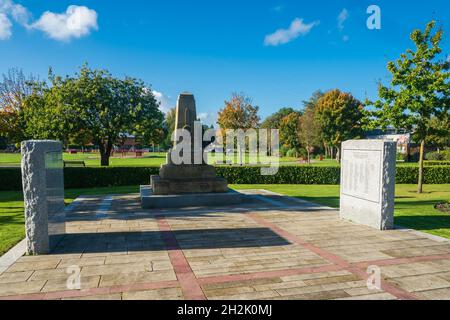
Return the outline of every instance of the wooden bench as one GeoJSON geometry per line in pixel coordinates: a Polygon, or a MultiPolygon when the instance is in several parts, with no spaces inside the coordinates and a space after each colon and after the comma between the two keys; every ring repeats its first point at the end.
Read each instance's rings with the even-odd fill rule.
{"type": "Polygon", "coordinates": [[[64,167],[73,166],[71,165],[76,166],[86,167],[85,162],[83,161],[63,161],[64,165],[64,167]]]}

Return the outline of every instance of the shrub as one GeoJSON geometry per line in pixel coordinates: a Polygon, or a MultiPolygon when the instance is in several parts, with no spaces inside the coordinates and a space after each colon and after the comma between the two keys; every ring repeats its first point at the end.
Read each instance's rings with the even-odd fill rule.
{"type": "Polygon", "coordinates": [[[293,157],[297,158],[298,156],[298,151],[295,149],[291,149],[287,151],[286,154],[287,157],[293,157]]]}
{"type": "Polygon", "coordinates": [[[450,149],[446,149],[440,152],[444,155],[443,160],[448,161],[450,161],[450,149]]]}
{"type": "Polygon", "coordinates": [[[407,154],[403,154],[398,152],[396,156],[397,161],[402,161],[406,162],[408,158],[407,154]]]}
{"type": "Polygon", "coordinates": [[[104,187],[149,184],[150,180],[150,176],[159,173],[159,167],[85,167],[87,168],[79,167],[69,167],[64,169],[65,188],[81,188],[104,187]]]}
{"type": "Polygon", "coordinates": [[[285,155],[286,157],[286,155],[289,150],[288,148],[283,145],[281,147],[280,145],[279,151],[280,155],[284,157],[285,155]]]}
{"type": "MultiPolygon", "coordinates": [[[[229,183],[238,184],[310,184],[321,185],[325,184],[336,185],[340,183],[340,167],[295,166],[281,166],[277,174],[272,176],[261,176],[261,167],[253,166],[232,167],[224,166],[216,167],[217,175],[226,178],[229,183]]],[[[132,185],[149,184],[150,176],[159,173],[159,168],[155,167],[89,167],[85,168],[79,167],[64,168],[65,188],[88,188],[132,185]]],[[[20,168],[0,168],[0,191],[6,191],[21,190],[21,177],[20,168]]],[[[428,166],[424,168],[424,182],[427,184],[446,184],[450,183],[450,166],[428,166]]],[[[401,184],[416,184],[418,180],[418,167],[397,167],[396,183],[401,184]]]]}
{"type": "Polygon", "coordinates": [[[22,190],[21,172],[21,168],[0,168],[0,191],[15,191],[22,190]]]}
{"type": "Polygon", "coordinates": [[[426,156],[427,160],[440,161],[444,160],[444,154],[442,153],[434,152],[430,152],[429,154],[428,152],[426,156]]]}

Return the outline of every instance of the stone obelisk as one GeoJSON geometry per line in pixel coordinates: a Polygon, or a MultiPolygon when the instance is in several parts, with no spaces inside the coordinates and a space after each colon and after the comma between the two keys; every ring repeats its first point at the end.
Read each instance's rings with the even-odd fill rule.
{"type": "Polygon", "coordinates": [[[172,158],[173,153],[171,149],[167,156],[167,163],[161,167],[159,175],[151,176],[151,190],[153,195],[168,195],[202,193],[223,193],[228,192],[228,185],[226,180],[216,176],[215,168],[204,162],[202,144],[196,146],[194,140],[200,138],[195,136],[196,108],[194,96],[189,93],[183,93],[178,96],[176,110],[175,129],[173,150],[180,149],[180,143],[183,139],[183,133],[189,133],[191,138],[190,146],[187,150],[183,148],[183,152],[187,152],[190,156],[184,155],[189,160],[184,163],[175,164],[172,158]],[[197,161],[194,159],[197,152],[197,161]],[[201,163],[197,163],[199,157],[201,163]]]}

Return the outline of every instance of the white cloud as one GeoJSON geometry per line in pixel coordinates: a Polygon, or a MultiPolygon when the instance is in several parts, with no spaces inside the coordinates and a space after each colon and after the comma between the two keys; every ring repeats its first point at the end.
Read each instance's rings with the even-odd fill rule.
{"type": "Polygon", "coordinates": [[[338,27],[341,32],[344,28],[344,22],[349,18],[349,14],[348,10],[344,8],[340,13],[338,16],[338,27]]]}
{"type": "Polygon", "coordinates": [[[28,29],[35,29],[40,30],[47,34],[52,39],[63,41],[68,41],[73,38],[79,38],[88,34],[93,30],[98,30],[97,17],[97,12],[84,6],[80,6],[72,5],[68,6],[64,13],[55,13],[48,11],[44,12],[39,19],[31,23],[32,15],[30,11],[25,7],[10,0],[0,0],[0,40],[9,39],[12,34],[12,20],[28,29]]]}
{"type": "Polygon", "coordinates": [[[319,24],[319,21],[315,21],[306,25],[301,18],[295,18],[291,23],[290,27],[287,29],[279,29],[273,33],[266,36],[264,42],[265,46],[276,46],[280,45],[285,44],[293,40],[302,35],[305,35],[309,33],[313,27],[319,24]]]}
{"type": "Polygon", "coordinates": [[[11,14],[14,20],[18,23],[22,25],[27,26],[31,18],[31,14],[28,10],[28,9],[23,6],[19,4],[14,4],[11,10],[11,14]]]}
{"type": "Polygon", "coordinates": [[[68,41],[74,38],[79,38],[87,35],[93,30],[97,30],[98,28],[96,11],[83,6],[70,5],[67,9],[65,13],[55,13],[48,11],[44,12],[40,18],[30,26],[32,28],[40,30],[47,34],[50,38],[62,41],[68,41]]]}
{"type": "Polygon", "coordinates": [[[10,38],[12,34],[12,24],[10,20],[8,18],[5,13],[1,13],[0,11],[0,40],[6,40],[10,38]]]}
{"type": "Polygon", "coordinates": [[[11,0],[0,0],[0,14],[2,14],[2,20],[5,21],[5,16],[8,20],[12,27],[12,24],[10,18],[11,18],[16,22],[20,24],[26,26],[31,16],[30,12],[25,7],[20,4],[16,4],[11,0]]]}
{"type": "Polygon", "coordinates": [[[165,95],[161,92],[154,90],[152,92],[155,97],[157,101],[160,105],[159,108],[163,113],[167,113],[171,108],[175,107],[170,98],[171,97],[169,97],[165,95]]]}

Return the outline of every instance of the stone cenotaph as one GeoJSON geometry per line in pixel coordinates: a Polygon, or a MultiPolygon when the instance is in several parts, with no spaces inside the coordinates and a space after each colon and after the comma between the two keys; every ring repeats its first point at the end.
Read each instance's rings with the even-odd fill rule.
{"type": "Polygon", "coordinates": [[[217,176],[214,167],[206,163],[202,142],[201,129],[199,133],[194,130],[197,121],[195,100],[193,95],[189,93],[180,93],[177,102],[173,148],[167,153],[167,163],[161,166],[159,175],[150,176],[150,186],[141,186],[141,202],[143,208],[185,207],[200,206],[217,206],[241,203],[243,195],[228,188],[227,180],[217,176]],[[178,156],[183,160],[177,159],[173,159],[174,155],[178,156]],[[182,140],[190,137],[190,142],[182,140]],[[184,145],[181,151],[182,141],[184,145]],[[189,143],[188,149],[185,147],[189,143]]]}

